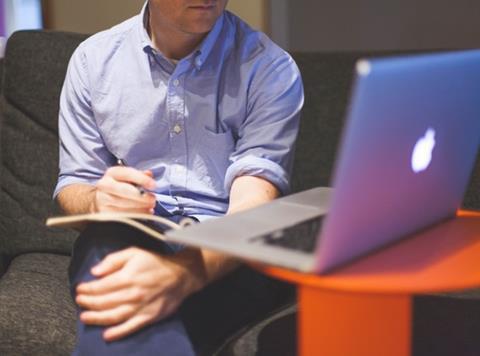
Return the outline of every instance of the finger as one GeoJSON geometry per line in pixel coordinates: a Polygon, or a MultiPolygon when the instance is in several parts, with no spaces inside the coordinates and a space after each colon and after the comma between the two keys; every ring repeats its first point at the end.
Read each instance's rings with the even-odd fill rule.
{"type": "Polygon", "coordinates": [[[133,213],[150,214],[154,214],[154,208],[122,208],[117,206],[109,205],[104,205],[98,210],[101,212],[118,212],[133,213]]]}
{"type": "Polygon", "coordinates": [[[169,299],[159,298],[136,311],[134,315],[123,323],[109,328],[103,334],[105,340],[112,341],[120,339],[137,331],[145,326],[170,315],[175,312],[180,302],[176,299],[168,301],[169,299]]]}
{"type": "Polygon", "coordinates": [[[143,187],[146,189],[152,190],[156,188],[156,183],[154,179],[150,176],[141,171],[131,167],[114,166],[116,167],[111,167],[106,171],[105,175],[113,178],[118,181],[126,182],[135,184],[143,187]]]}
{"type": "Polygon", "coordinates": [[[131,285],[131,280],[125,278],[123,272],[119,271],[97,280],[92,281],[79,284],[76,288],[77,295],[99,295],[108,293],[130,287],[131,285]]]}
{"type": "Polygon", "coordinates": [[[152,201],[148,203],[130,200],[127,198],[119,197],[115,195],[101,191],[97,191],[96,200],[96,207],[99,212],[128,212],[132,213],[136,212],[140,213],[153,214],[156,202],[154,198],[152,198],[152,201]]]}
{"type": "Polygon", "coordinates": [[[135,248],[127,248],[116,252],[110,253],[99,263],[91,269],[92,274],[98,277],[110,274],[120,269],[128,262],[135,252],[135,248]]]}
{"type": "Polygon", "coordinates": [[[80,315],[80,319],[83,323],[91,325],[105,325],[103,326],[113,325],[121,323],[130,318],[137,312],[137,308],[133,305],[123,304],[119,306],[112,309],[101,311],[83,311],[80,315]]]}
{"type": "Polygon", "coordinates": [[[118,181],[108,175],[99,180],[97,186],[100,192],[106,193],[123,199],[147,205],[154,205],[156,199],[153,193],[146,192],[143,194],[140,193],[139,188],[129,183],[118,181]]]}
{"type": "Polygon", "coordinates": [[[120,324],[113,327],[108,328],[103,334],[104,339],[107,341],[114,341],[120,339],[137,331],[154,321],[155,319],[154,317],[144,313],[140,313],[135,315],[131,318],[120,324]]]}
{"type": "Polygon", "coordinates": [[[147,293],[143,290],[138,288],[129,288],[127,289],[122,289],[114,292],[101,295],[89,295],[83,294],[77,295],[75,300],[78,305],[83,308],[92,311],[99,311],[112,309],[124,304],[132,304],[139,305],[147,301],[148,299],[147,293]]]}
{"type": "MultiPolygon", "coordinates": [[[[104,192],[99,191],[97,195],[97,205],[100,211],[107,209],[112,210],[123,210],[121,211],[138,210],[148,211],[154,208],[156,203],[155,199],[153,196],[143,200],[132,200],[128,198],[121,197],[104,192]]],[[[134,193],[140,198],[138,192],[134,193]]]]}

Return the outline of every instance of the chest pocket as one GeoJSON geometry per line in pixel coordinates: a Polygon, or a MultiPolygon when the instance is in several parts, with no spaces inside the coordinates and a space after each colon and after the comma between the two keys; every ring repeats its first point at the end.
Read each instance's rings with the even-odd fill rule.
{"type": "Polygon", "coordinates": [[[198,178],[217,192],[222,192],[226,170],[230,164],[230,155],[235,151],[235,139],[231,130],[219,133],[216,133],[204,128],[201,135],[197,137],[194,148],[191,152],[191,162],[195,171],[199,174],[198,178]]]}

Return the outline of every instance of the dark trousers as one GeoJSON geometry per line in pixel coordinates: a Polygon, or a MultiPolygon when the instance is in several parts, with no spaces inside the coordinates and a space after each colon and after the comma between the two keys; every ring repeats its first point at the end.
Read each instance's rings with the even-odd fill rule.
{"type": "MultiPolygon", "coordinates": [[[[268,278],[247,267],[242,267],[227,276],[188,298],[174,315],[148,326],[137,332],[121,340],[107,343],[102,339],[102,333],[105,327],[86,325],[77,320],[77,342],[74,355],[175,355],[208,354],[228,336],[253,321],[269,313],[285,302],[293,298],[293,287],[268,278]]],[[[112,223],[90,224],[81,234],[75,243],[69,273],[72,295],[75,299],[75,286],[82,281],[88,281],[94,279],[90,272],[91,267],[97,264],[108,254],[131,246],[135,246],[164,254],[174,253],[172,249],[162,241],[156,240],[127,225],[112,223]]]]}

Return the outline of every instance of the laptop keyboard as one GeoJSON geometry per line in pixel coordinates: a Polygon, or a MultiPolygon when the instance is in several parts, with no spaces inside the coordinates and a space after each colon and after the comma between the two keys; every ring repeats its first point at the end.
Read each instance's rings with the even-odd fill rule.
{"type": "Polygon", "coordinates": [[[278,230],[268,234],[253,238],[251,241],[257,243],[259,242],[284,248],[297,250],[310,253],[314,251],[316,245],[317,239],[323,220],[323,216],[311,219],[285,229],[278,230]]]}

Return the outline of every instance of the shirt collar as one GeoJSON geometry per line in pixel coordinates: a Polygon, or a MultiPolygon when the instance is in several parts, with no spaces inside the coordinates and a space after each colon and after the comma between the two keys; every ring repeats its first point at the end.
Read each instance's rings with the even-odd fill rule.
{"type": "MultiPolygon", "coordinates": [[[[216,22],[211,30],[196,50],[190,55],[187,57],[192,57],[194,65],[197,69],[201,69],[207,58],[211,52],[222,30],[225,15],[224,11],[216,22]]],[[[148,7],[148,1],[146,1],[139,16],[138,27],[142,49],[148,53],[154,49],[154,46],[148,34],[147,30],[149,10],[148,7]]]]}
{"type": "Polygon", "coordinates": [[[148,21],[148,16],[149,12],[148,7],[148,0],[147,0],[143,6],[140,14],[138,18],[138,27],[140,38],[141,44],[144,51],[149,51],[154,48],[153,44],[149,36],[147,31],[148,21]]]}
{"type": "Polygon", "coordinates": [[[197,54],[194,61],[196,68],[200,69],[205,62],[207,58],[211,52],[222,30],[225,14],[225,12],[223,12],[216,22],[214,26],[202,42],[196,52],[197,54]]]}

